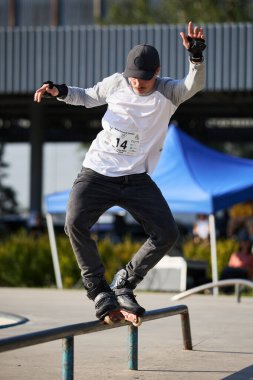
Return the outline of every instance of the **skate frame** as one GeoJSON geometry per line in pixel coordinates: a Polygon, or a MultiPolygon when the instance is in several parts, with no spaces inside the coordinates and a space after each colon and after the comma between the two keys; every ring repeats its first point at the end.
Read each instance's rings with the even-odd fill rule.
{"type": "MultiPolygon", "coordinates": [[[[56,340],[62,339],[62,380],[74,380],[74,336],[96,332],[119,327],[129,326],[129,357],[128,368],[131,370],[138,370],[138,328],[127,322],[123,324],[119,323],[112,326],[104,324],[97,320],[89,322],[69,325],[56,328],[44,330],[17,336],[6,338],[0,340],[0,352],[3,352],[56,340]]],[[[192,343],[188,307],[184,305],[177,305],[165,308],[147,311],[142,318],[143,322],[180,314],[181,316],[181,321],[184,350],[192,350],[192,343]]]]}

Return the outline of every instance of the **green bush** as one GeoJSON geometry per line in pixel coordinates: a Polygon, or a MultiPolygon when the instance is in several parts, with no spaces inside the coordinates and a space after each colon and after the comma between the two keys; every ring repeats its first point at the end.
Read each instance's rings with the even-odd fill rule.
{"type": "MultiPolygon", "coordinates": [[[[196,243],[192,240],[187,240],[183,245],[183,252],[185,259],[196,260],[206,260],[208,263],[208,276],[212,277],[211,276],[211,248],[209,243],[204,242],[196,243]]],[[[232,239],[228,240],[222,239],[224,240],[217,240],[217,257],[218,275],[220,275],[224,267],[227,266],[231,253],[238,249],[238,243],[232,239]]]]}
{"type": "MultiPolygon", "coordinates": [[[[55,287],[55,278],[48,235],[44,234],[34,237],[23,230],[2,240],[0,246],[0,286],[11,286],[46,287],[55,287]]],[[[107,238],[97,242],[101,258],[106,268],[106,277],[108,281],[111,281],[113,275],[116,271],[127,263],[134,253],[140,248],[141,243],[132,243],[130,239],[126,238],[124,242],[115,244],[107,238]]],[[[80,270],[78,266],[67,235],[60,235],[56,238],[63,285],[66,288],[72,288],[80,279],[80,270]]]]}
{"type": "MultiPolygon", "coordinates": [[[[133,243],[128,237],[121,243],[113,243],[109,238],[105,238],[96,242],[101,259],[105,267],[105,276],[108,282],[112,280],[114,273],[119,269],[126,265],[135,252],[138,250],[142,243],[133,243]]],[[[64,287],[69,288],[73,287],[80,279],[80,270],[78,266],[76,261],[75,256],[70,245],[69,240],[66,236],[57,236],[57,245],[59,257],[61,271],[63,280],[64,287]]],[[[94,240],[96,240],[96,236],[93,236],[94,240]]]]}
{"type": "Polygon", "coordinates": [[[57,236],[56,241],[59,258],[59,261],[62,278],[63,286],[65,288],[72,288],[77,284],[80,279],[80,270],[76,261],[72,248],[70,244],[69,239],[66,235],[62,234],[57,236]]]}
{"type": "MultiPolygon", "coordinates": [[[[35,237],[22,230],[1,240],[0,249],[0,286],[55,287],[55,278],[48,235],[44,234],[35,237]]],[[[112,281],[113,274],[119,269],[125,266],[134,254],[141,247],[142,242],[132,242],[130,238],[125,238],[124,242],[114,243],[108,238],[97,242],[99,252],[103,263],[106,269],[105,275],[108,282],[112,281]]],[[[57,236],[57,244],[60,266],[64,288],[70,288],[76,285],[80,279],[80,271],[67,236],[63,234],[57,236]]],[[[183,245],[183,254],[186,259],[197,260],[206,260],[209,265],[209,272],[208,274],[211,278],[211,258],[210,245],[206,243],[195,244],[192,240],[188,240],[183,245]]],[[[217,249],[218,271],[219,275],[228,262],[231,253],[238,248],[238,244],[233,240],[217,240],[217,249]]]]}
{"type": "Polygon", "coordinates": [[[108,282],[112,280],[114,273],[119,269],[125,266],[131,258],[135,252],[137,252],[142,244],[141,242],[132,242],[130,238],[125,238],[124,242],[114,243],[108,238],[105,239],[98,242],[98,249],[103,263],[106,269],[105,276],[108,282]]]}
{"type": "Polygon", "coordinates": [[[9,237],[2,240],[0,246],[0,286],[52,286],[54,283],[54,277],[51,256],[48,238],[46,235],[41,236],[37,238],[33,238],[28,235],[26,231],[22,230],[17,233],[9,236],[9,237]]]}

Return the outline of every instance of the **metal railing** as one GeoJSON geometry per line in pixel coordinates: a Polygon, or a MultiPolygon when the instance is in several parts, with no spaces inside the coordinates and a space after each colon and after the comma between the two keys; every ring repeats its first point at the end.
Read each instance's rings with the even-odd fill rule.
{"type": "MultiPolygon", "coordinates": [[[[106,325],[98,321],[93,321],[82,323],[69,325],[30,333],[2,339],[0,341],[0,352],[3,352],[16,349],[52,341],[62,339],[62,380],[74,380],[74,336],[111,329],[128,325],[129,327],[129,357],[128,368],[131,370],[138,370],[138,328],[128,323],[120,324],[116,324],[112,326],[106,325]]],[[[192,344],[189,314],[187,306],[183,305],[177,305],[170,307],[147,311],[142,318],[143,322],[180,314],[183,339],[183,345],[185,350],[192,350],[192,344]]]]}
{"type": "Polygon", "coordinates": [[[235,292],[237,301],[239,304],[241,297],[241,291],[243,287],[248,287],[252,289],[253,289],[253,282],[248,280],[238,279],[228,279],[226,280],[222,280],[216,281],[202,285],[196,287],[185,291],[175,295],[171,298],[171,300],[176,301],[185,298],[189,296],[203,291],[206,290],[214,288],[221,287],[231,286],[231,285],[235,286],[235,292]]]}

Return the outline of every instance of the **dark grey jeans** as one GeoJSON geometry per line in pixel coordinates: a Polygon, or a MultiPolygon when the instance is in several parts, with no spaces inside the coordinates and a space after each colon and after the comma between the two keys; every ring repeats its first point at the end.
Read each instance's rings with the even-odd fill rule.
{"type": "Polygon", "coordinates": [[[106,210],[115,205],[117,205],[127,210],[143,227],[149,237],[147,240],[131,259],[126,268],[129,274],[143,278],[150,269],[172,248],[178,237],[178,229],[167,203],[159,189],[147,173],[116,177],[107,177],[87,168],[82,169],[74,183],[69,199],[66,220],[65,230],[70,239],[70,241],[83,277],[87,278],[104,274],[104,267],[100,259],[95,242],[90,235],[90,228],[106,210]]]}

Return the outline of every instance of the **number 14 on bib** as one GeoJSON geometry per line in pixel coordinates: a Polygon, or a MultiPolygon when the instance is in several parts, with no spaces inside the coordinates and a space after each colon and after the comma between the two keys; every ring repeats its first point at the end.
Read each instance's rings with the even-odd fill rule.
{"type": "Polygon", "coordinates": [[[138,152],[140,143],[139,134],[137,133],[122,132],[117,130],[111,129],[113,130],[107,131],[106,130],[105,136],[104,143],[112,148],[116,152],[120,154],[131,155],[136,155],[138,152]]]}

